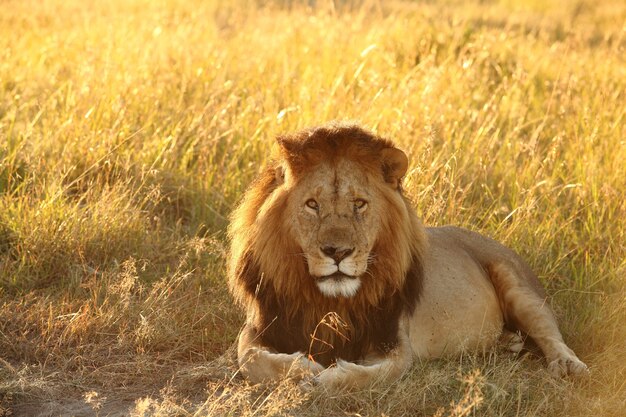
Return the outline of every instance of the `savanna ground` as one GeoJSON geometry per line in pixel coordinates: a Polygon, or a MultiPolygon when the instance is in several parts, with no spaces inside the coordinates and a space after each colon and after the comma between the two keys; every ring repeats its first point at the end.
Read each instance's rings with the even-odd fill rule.
{"type": "Polygon", "coordinates": [[[626,25],[626,4],[620,0],[437,2],[319,2],[315,9],[296,2],[149,0],[0,0],[0,415],[215,415],[562,416],[619,416],[626,410],[626,25]],[[301,391],[289,380],[266,386],[250,386],[238,375],[232,348],[243,318],[225,289],[226,229],[230,212],[269,154],[276,134],[334,119],[354,119],[392,139],[410,155],[411,165],[404,188],[427,225],[460,224],[499,239],[526,256],[547,288],[567,342],[591,368],[590,377],[579,381],[550,379],[541,358],[498,352],[416,364],[400,382],[359,392],[328,395],[321,390],[301,391]]]}

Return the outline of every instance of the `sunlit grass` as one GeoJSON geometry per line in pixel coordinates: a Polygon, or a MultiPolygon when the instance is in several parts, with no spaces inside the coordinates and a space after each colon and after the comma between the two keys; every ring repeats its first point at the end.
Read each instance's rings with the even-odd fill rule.
{"type": "Polygon", "coordinates": [[[143,0],[96,2],[49,0],[4,0],[0,7],[0,410],[27,415],[44,410],[61,413],[132,411],[136,415],[395,415],[514,415],[619,415],[626,407],[624,335],[626,331],[626,122],[626,6],[620,1],[537,2],[334,2],[321,2],[315,10],[293,2],[143,0]],[[400,383],[359,393],[333,395],[301,391],[287,381],[268,387],[249,386],[237,375],[231,348],[242,320],[224,286],[227,217],[251,180],[268,159],[274,135],[333,119],[353,119],[393,140],[410,155],[411,164],[404,188],[428,225],[454,223],[480,231],[512,246],[529,260],[549,291],[566,340],[591,368],[591,378],[579,382],[551,380],[538,359],[513,359],[502,353],[417,364],[400,383]]]}

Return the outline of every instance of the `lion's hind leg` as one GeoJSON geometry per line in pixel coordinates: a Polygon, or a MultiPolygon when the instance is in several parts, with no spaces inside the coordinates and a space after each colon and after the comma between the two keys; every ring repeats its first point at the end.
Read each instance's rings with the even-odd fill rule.
{"type": "Polygon", "coordinates": [[[510,265],[503,263],[489,265],[488,272],[497,294],[506,323],[515,327],[532,338],[546,356],[549,372],[556,377],[585,374],[589,371],[587,367],[564,342],[554,315],[545,298],[539,295],[535,289],[510,265]]]}

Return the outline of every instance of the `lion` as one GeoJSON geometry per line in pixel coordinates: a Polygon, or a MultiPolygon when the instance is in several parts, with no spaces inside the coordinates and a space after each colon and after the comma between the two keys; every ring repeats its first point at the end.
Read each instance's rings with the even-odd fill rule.
{"type": "Polygon", "coordinates": [[[247,191],[232,216],[229,231],[231,243],[228,271],[229,290],[246,311],[246,321],[238,340],[238,361],[242,372],[252,383],[291,377],[327,387],[364,387],[375,381],[389,381],[400,377],[416,359],[430,359],[489,349],[505,338],[513,351],[520,351],[525,337],[530,337],[545,355],[549,372],[557,377],[587,373],[587,367],[564,342],[541,284],[526,262],[512,250],[480,234],[457,227],[424,227],[402,190],[402,181],[409,165],[406,154],[388,141],[353,123],[336,122],[277,137],[277,154],[247,191]]]}

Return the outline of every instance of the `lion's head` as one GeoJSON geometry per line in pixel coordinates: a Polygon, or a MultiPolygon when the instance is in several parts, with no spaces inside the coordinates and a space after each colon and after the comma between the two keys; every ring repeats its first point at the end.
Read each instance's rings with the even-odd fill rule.
{"type": "MultiPolygon", "coordinates": [[[[419,279],[407,280],[407,275],[421,272],[420,258],[424,243],[423,230],[419,221],[402,193],[401,180],[408,167],[407,156],[389,141],[376,136],[354,124],[335,123],[279,137],[276,157],[247,192],[239,208],[234,212],[230,229],[231,240],[230,287],[235,296],[249,308],[257,321],[265,322],[273,315],[302,319],[305,328],[313,326],[329,311],[340,312],[348,322],[369,318],[371,308],[380,310],[382,302],[396,304],[393,314],[417,298],[419,279]]],[[[302,330],[309,336],[312,329],[302,330]]]]}

